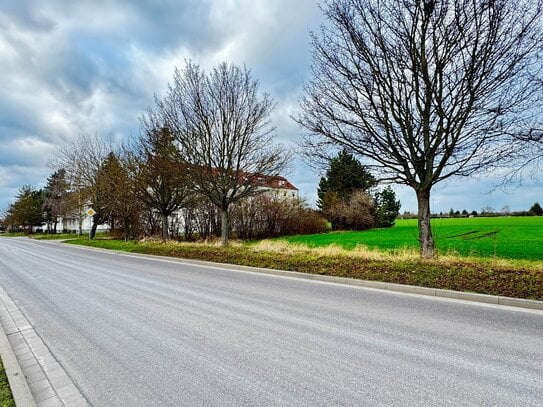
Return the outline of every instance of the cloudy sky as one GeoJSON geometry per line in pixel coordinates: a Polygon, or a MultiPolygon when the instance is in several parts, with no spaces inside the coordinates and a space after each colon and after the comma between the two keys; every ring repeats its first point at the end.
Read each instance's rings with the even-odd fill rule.
{"type": "MultiPolygon", "coordinates": [[[[300,129],[288,116],[295,113],[304,82],[310,79],[308,70],[310,63],[309,32],[317,30],[323,19],[315,0],[141,0],[135,1],[87,0],[0,0],[0,210],[5,208],[23,184],[42,187],[49,172],[47,164],[59,147],[81,134],[98,135],[119,140],[134,137],[138,132],[138,116],[153,103],[153,94],[163,94],[175,66],[181,66],[188,57],[207,69],[223,60],[247,66],[260,81],[262,89],[270,94],[278,104],[273,116],[279,140],[294,148],[300,129]]],[[[513,210],[527,209],[534,201],[543,201],[543,184],[529,181],[515,190],[490,192],[496,180],[487,178],[454,181],[436,188],[432,199],[433,211],[446,211],[450,208],[476,210],[488,205],[498,209],[507,205],[513,210]]],[[[310,202],[314,202],[319,175],[296,159],[288,176],[310,202]]],[[[416,211],[415,194],[404,188],[395,187],[402,202],[402,210],[416,211]]]]}

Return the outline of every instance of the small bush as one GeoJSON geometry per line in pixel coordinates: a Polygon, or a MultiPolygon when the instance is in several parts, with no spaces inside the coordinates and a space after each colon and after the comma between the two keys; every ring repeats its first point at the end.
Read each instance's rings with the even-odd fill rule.
{"type": "Polygon", "coordinates": [[[376,210],[374,200],[367,194],[362,191],[358,191],[353,193],[347,201],[339,200],[330,203],[330,206],[326,209],[325,214],[332,224],[334,230],[366,230],[375,226],[376,218],[376,210]]]}
{"type": "Polygon", "coordinates": [[[303,200],[279,197],[268,194],[261,194],[238,203],[232,210],[231,215],[232,232],[240,239],[253,239],[274,237],[295,234],[312,234],[326,232],[326,221],[317,213],[308,207],[303,200]]]}

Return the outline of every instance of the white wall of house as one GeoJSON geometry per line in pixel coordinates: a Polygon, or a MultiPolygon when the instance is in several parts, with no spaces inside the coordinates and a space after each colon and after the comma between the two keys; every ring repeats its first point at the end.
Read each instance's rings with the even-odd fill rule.
{"type": "MultiPolygon", "coordinates": [[[[61,233],[65,230],[69,232],[79,232],[79,220],[77,217],[73,217],[65,218],[59,217],[57,225],[57,233],[61,233]]],[[[87,233],[91,230],[92,226],[92,218],[86,215],[82,217],[81,228],[81,233],[87,233]]],[[[106,232],[110,230],[110,225],[106,224],[100,224],[97,228],[97,232],[106,232]]],[[[44,233],[47,229],[47,224],[45,223],[41,226],[37,226],[33,227],[34,231],[41,228],[44,233]]],[[[50,225],[51,231],[54,226],[53,224],[50,225]]]]}
{"type": "Polygon", "coordinates": [[[298,199],[299,197],[298,190],[296,189],[282,188],[274,188],[262,186],[261,186],[256,189],[265,193],[268,193],[276,197],[283,198],[289,198],[298,199]]]}
{"type": "MultiPolygon", "coordinates": [[[[61,231],[65,229],[69,231],[79,231],[79,222],[77,218],[70,218],[62,219],[57,226],[57,233],[60,226],[61,231]]],[[[89,232],[92,227],[92,218],[88,216],[83,216],[82,222],[81,224],[82,232],[89,232]]],[[[97,226],[97,231],[108,231],[111,227],[107,224],[101,224],[97,226]]]]}

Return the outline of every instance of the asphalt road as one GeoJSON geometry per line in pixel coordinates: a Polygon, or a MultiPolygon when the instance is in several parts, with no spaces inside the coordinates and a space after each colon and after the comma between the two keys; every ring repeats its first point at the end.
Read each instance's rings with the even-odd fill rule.
{"type": "Polygon", "coordinates": [[[366,405],[370,406],[517,405],[541,406],[543,402],[543,313],[539,312],[411,295],[186,264],[179,262],[100,252],[66,245],[22,239],[0,238],[0,284],[17,304],[87,399],[95,406],[266,406],[270,405],[299,406],[366,405]]]}

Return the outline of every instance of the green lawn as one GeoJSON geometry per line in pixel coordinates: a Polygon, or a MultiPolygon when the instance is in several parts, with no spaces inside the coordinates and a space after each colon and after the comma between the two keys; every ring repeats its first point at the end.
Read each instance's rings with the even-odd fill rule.
{"type": "MultiPolygon", "coordinates": [[[[470,255],[485,257],[497,256],[502,258],[536,260],[543,260],[543,217],[509,217],[475,218],[432,219],[432,223],[435,242],[440,253],[456,253],[466,256],[470,255]]],[[[292,243],[302,243],[312,247],[325,246],[335,244],[350,250],[358,245],[387,250],[397,249],[405,247],[412,248],[418,247],[417,237],[418,235],[416,218],[407,220],[398,220],[393,228],[387,229],[379,229],[357,232],[332,232],[324,234],[286,237],[282,239],[292,243]]]]}

